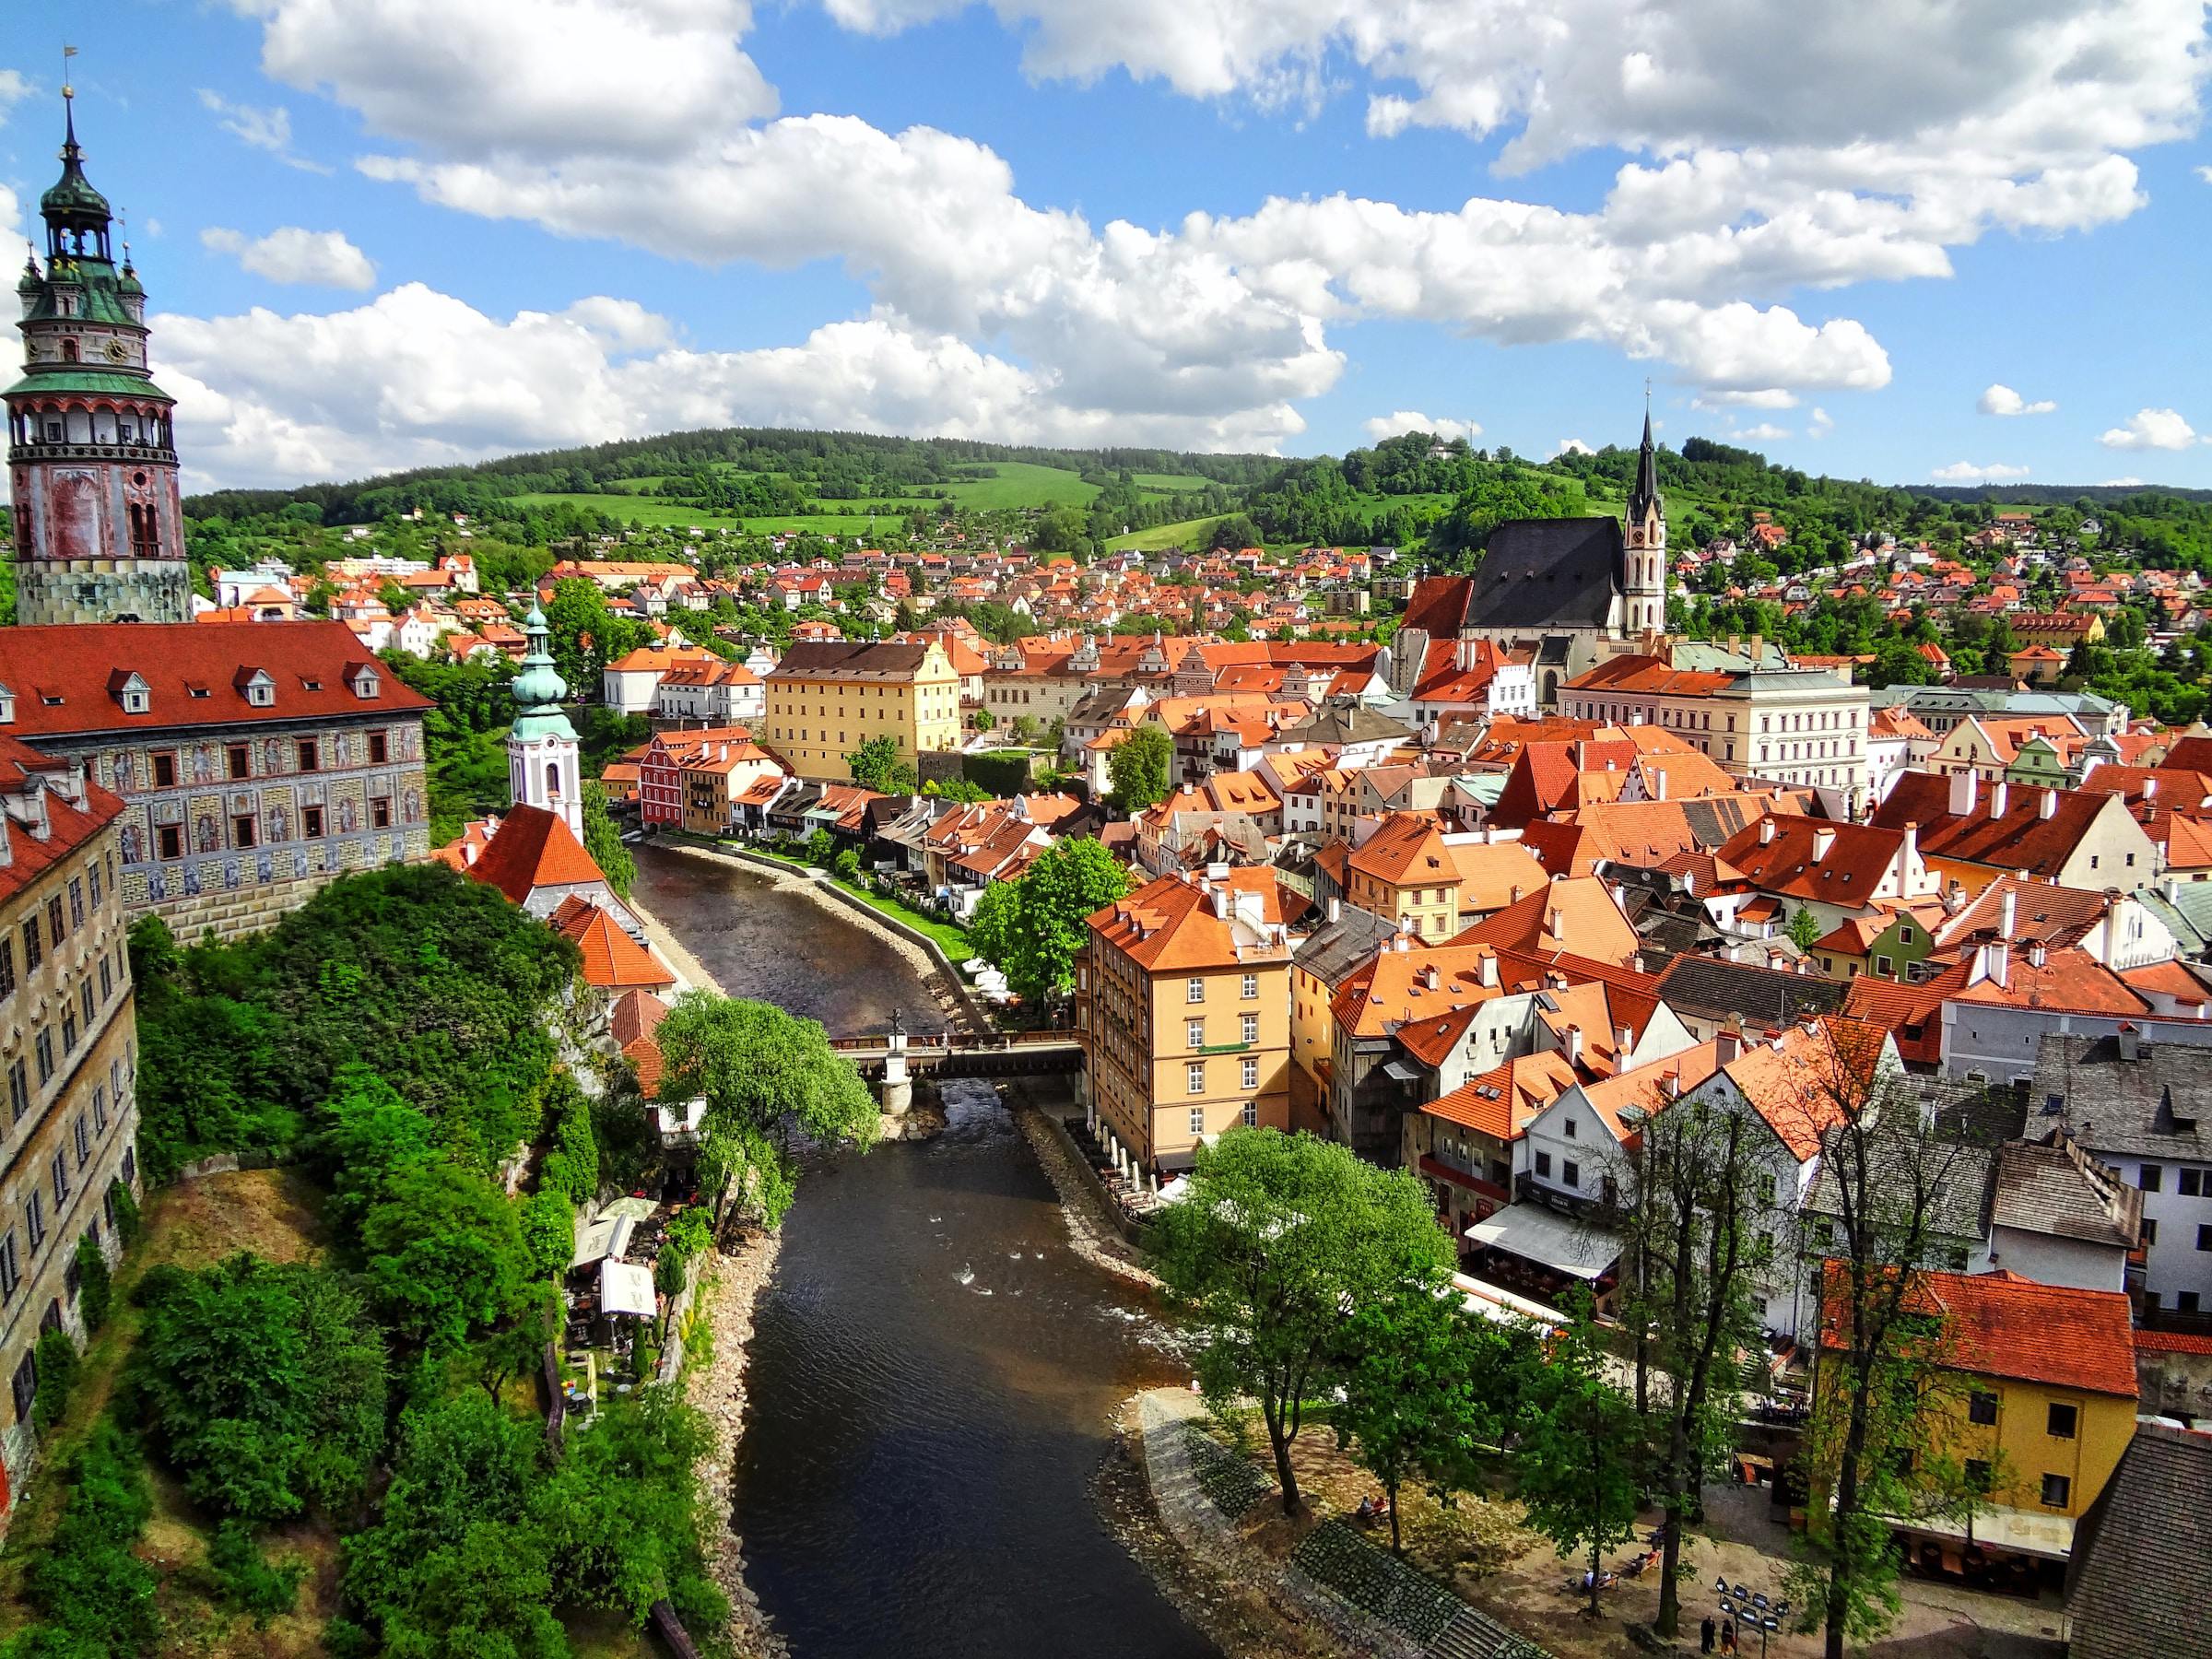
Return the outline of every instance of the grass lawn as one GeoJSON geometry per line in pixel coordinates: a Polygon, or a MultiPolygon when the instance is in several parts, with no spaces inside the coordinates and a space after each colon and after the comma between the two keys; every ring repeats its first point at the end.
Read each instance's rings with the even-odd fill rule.
{"type": "MultiPolygon", "coordinates": [[[[935,940],[957,971],[976,953],[966,929],[877,895],[832,876],[826,879],[870,908],[923,933],[935,940]]],[[[743,851],[809,873],[817,868],[802,860],[747,842],[743,851]]]]}
{"type": "Polygon", "coordinates": [[[1140,488],[1159,493],[1172,494],[1194,492],[1206,488],[1211,481],[1200,476],[1151,473],[1135,473],[1132,477],[1140,488]]]}
{"type": "Polygon", "coordinates": [[[1208,546],[1213,527],[1225,514],[1166,524],[1109,538],[1104,545],[1110,550],[1153,551],[1172,548],[1196,550],[1208,546]]]}
{"type": "Polygon", "coordinates": [[[601,512],[625,524],[633,519],[650,527],[704,525],[735,529],[740,522],[734,517],[707,512],[671,499],[618,494],[530,493],[512,498],[518,505],[535,506],[572,505],[580,509],[601,512]]]}
{"type": "Polygon", "coordinates": [[[1028,463],[1000,462],[986,464],[995,477],[965,478],[947,486],[954,504],[975,512],[1041,507],[1050,502],[1077,506],[1086,505],[1100,493],[1099,488],[1081,479],[1074,471],[1028,463]]]}

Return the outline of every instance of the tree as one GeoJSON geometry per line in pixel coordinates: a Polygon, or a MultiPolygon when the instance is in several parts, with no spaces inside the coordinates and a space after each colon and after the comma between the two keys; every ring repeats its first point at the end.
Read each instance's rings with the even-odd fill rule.
{"type": "Polygon", "coordinates": [[[1587,1551],[1589,1614],[1596,1618],[1604,1552],[1632,1536],[1638,1514],[1641,1440],[1635,1407],[1606,1377],[1605,1349],[1589,1292],[1579,1285],[1560,1300],[1569,1321],[1556,1332],[1541,1365],[1535,1367],[1524,1393],[1515,1457],[1517,1493],[1526,1510],[1528,1524],[1569,1557],[1587,1551]]]}
{"type": "Polygon", "coordinates": [[[1678,1569],[1684,1520],[1699,1504],[1704,1481],[1719,1472],[1740,1403],[1734,1357],[1759,1338],[1751,1279],[1769,1252],[1761,1226],[1766,1166],[1753,1155],[1759,1143],[1742,1113],[1694,1098],[1642,1121],[1633,1175],[1622,1183],[1636,1194],[1623,1259],[1635,1265],[1624,1300],[1623,1317],[1639,1335],[1638,1411],[1647,1410],[1643,1360],[1647,1352],[1670,1385],[1651,1433],[1654,1477],[1665,1512],[1656,1631],[1674,1636],[1679,1618],[1678,1569]]]}
{"type": "Polygon", "coordinates": [[[529,1261],[522,1242],[517,1206],[485,1178],[449,1163],[404,1170],[389,1184],[386,1196],[368,1212],[362,1227],[363,1283],[387,1323],[405,1335],[435,1351],[459,1347],[474,1329],[499,1319],[528,1276],[529,1261]]]}
{"type": "Polygon", "coordinates": [[[1163,726],[1145,721],[1135,727],[1126,739],[1108,753],[1108,768],[1112,786],[1109,801],[1118,810],[1134,816],[1165,799],[1171,789],[1175,753],[1172,739],[1163,726]]]}
{"type": "Polygon", "coordinates": [[[112,1275],[103,1250],[91,1233],[88,1232],[78,1239],[74,1258],[79,1274],[79,1309],[88,1340],[105,1324],[110,1307],[112,1285],[112,1275]]]}
{"type": "Polygon", "coordinates": [[[878,794],[900,793],[894,785],[899,781],[894,775],[902,763],[899,740],[889,734],[882,734],[868,739],[844,757],[854,783],[878,794]]]}
{"type": "Polygon", "coordinates": [[[1835,1124],[1825,1135],[1820,1172],[1829,1218],[1820,1265],[1819,1347],[1810,1418],[1799,1456],[1812,1496],[1791,1580],[1803,1609],[1801,1629],[1823,1628],[1826,1659],[1841,1659],[1847,1643],[1865,1643],[1886,1630],[1899,1605],[1892,1520],[1961,1516],[1983,1496],[1941,1434],[1960,1381],[1946,1365],[1947,1332],[1914,1291],[1914,1275],[1936,1254],[1940,1220],[1963,1192],[1979,1203],[1984,1167],[1967,1101],[1952,1101],[1923,1130],[1920,1099],[1871,1038],[1852,1049],[1839,1041],[1827,1062],[1804,1076],[1805,1109],[1835,1124]]]}
{"type": "Polygon", "coordinates": [[[985,888],[970,932],[981,953],[1006,971],[1010,986],[1026,999],[1037,1000],[1072,986],[1074,957],[1087,940],[1086,918],[1129,891],[1128,873],[1095,838],[1065,837],[1048,847],[1015,883],[998,882],[985,888]]]}
{"type": "Polygon", "coordinates": [[[242,1253],[197,1273],[156,1268],[141,1284],[147,1316],[131,1358],[130,1386],[154,1447],[179,1474],[194,1500],[221,1514],[261,1525],[300,1514],[311,1506],[333,1511],[358,1498],[383,1445],[386,1364],[382,1338],[341,1276],[312,1265],[270,1264],[242,1253]]]}
{"type": "Polygon", "coordinates": [[[1344,1147],[1303,1135],[1237,1128],[1198,1151],[1185,1201],[1163,1209],[1154,1226],[1155,1267],[1177,1303],[1189,1311],[1201,1331],[1200,1381],[1208,1399],[1223,1408],[1241,1397],[1256,1398],[1268,1434],[1286,1513],[1297,1513],[1302,1502],[1289,1455],[1306,1404],[1337,1381],[1344,1312],[1404,1288],[1441,1288],[1452,1269],[1452,1243],[1436,1226],[1429,1197],[1410,1174],[1370,1165],[1344,1147]]]}
{"type": "Polygon", "coordinates": [[[619,896],[628,897],[636,876],[635,862],[614,822],[604,786],[596,781],[586,781],[582,787],[582,812],[584,847],[607,880],[609,887],[619,896]]]}
{"type": "Polygon", "coordinates": [[[1801,905],[1792,915],[1787,925],[1787,935],[1801,951],[1809,950],[1822,934],[1818,920],[1809,907],[1801,905]]]}
{"type": "Polygon", "coordinates": [[[877,1106],[852,1064],[832,1052],[821,1026],[768,1004],[689,991],[677,1000],[655,1030],[665,1065],[660,1099],[705,1099],[700,1190],[712,1194],[719,1220],[735,1205],[755,1208],[774,1227],[789,1203],[796,1173],[789,1154],[787,1122],[794,1122],[817,1142],[846,1142],[865,1148],[873,1144],[881,1124],[877,1106]]]}
{"type": "Polygon", "coordinates": [[[1333,1419],[1339,1444],[1350,1446],[1362,1465],[1381,1482],[1389,1500],[1393,1551],[1402,1553],[1398,1493],[1408,1479],[1420,1477],[1436,1496],[1447,1500],[1469,1483],[1478,1445],[1499,1443],[1511,1413],[1512,1335],[1498,1324],[1467,1315],[1457,1300],[1417,1281],[1394,1287],[1359,1306],[1342,1327],[1340,1365],[1344,1397],[1333,1419]]]}
{"type": "Polygon", "coordinates": [[[542,1189],[523,1201],[520,1218],[521,1235],[534,1277],[557,1279],[567,1272],[574,1251],[574,1213],[566,1194],[557,1190],[542,1189]]]}

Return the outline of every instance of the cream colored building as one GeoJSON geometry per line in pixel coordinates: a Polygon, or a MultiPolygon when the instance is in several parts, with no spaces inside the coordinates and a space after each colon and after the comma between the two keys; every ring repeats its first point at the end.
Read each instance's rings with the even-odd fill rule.
{"type": "Polygon", "coordinates": [[[41,756],[16,739],[0,735],[0,1067],[8,1098],[0,1169],[0,1363],[11,1389],[0,1426],[0,1512],[11,1504],[39,1451],[31,1413],[41,1382],[34,1351],[43,1330],[59,1328],[82,1342],[78,1241],[88,1238],[112,1265],[120,1255],[115,1193],[118,1185],[136,1192],[134,1018],[117,840],[124,803],[88,780],[77,762],[41,756]]]}
{"type": "Polygon", "coordinates": [[[1613,658],[1568,682],[1559,691],[1559,712],[1570,718],[1659,726],[1676,733],[1735,775],[1791,785],[1861,793],[1869,787],[1868,691],[1823,669],[1677,669],[1664,657],[1630,655],[1613,658]]]}
{"type": "Polygon", "coordinates": [[[900,761],[912,765],[922,753],[956,749],[960,742],[960,681],[942,645],[934,641],[877,643],[831,641],[794,644],[767,677],[766,714],[759,735],[801,777],[813,782],[850,782],[847,756],[873,738],[888,735],[897,742],[900,761]]]}
{"type": "Polygon", "coordinates": [[[1290,947],[1282,917],[1282,894],[1267,868],[1213,865],[1203,875],[1164,876],[1088,918],[1089,938],[1077,964],[1077,1018],[1086,1043],[1091,1117],[1101,1143],[1145,1178],[1190,1168],[1198,1147],[1240,1125],[1288,1128],[1290,947]]]}

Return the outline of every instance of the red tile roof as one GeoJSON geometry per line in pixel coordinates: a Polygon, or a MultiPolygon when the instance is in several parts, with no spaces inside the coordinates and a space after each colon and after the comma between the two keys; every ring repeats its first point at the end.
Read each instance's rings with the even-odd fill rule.
{"type": "MultiPolygon", "coordinates": [[[[1946,1358],[1951,1369],[1970,1373],[2133,1398],[2138,1392],[2130,1301],[2124,1293],[2041,1284],[2003,1270],[1976,1276],[1932,1271],[1919,1275],[1912,1289],[1915,1302],[1946,1321],[1946,1358]]],[[[1820,1340],[1824,1351],[1845,1349],[1843,1268],[1832,1261],[1828,1266],[1820,1340]]]]}
{"type": "Polygon", "coordinates": [[[32,787],[41,791],[49,832],[42,839],[30,833],[29,825],[10,819],[5,825],[7,862],[0,866],[0,899],[11,898],[35,884],[47,871],[74,855],[119,816],[124,804],[116,796],[83,777],[67,763],[44,756],[15,738],[0,734],[0,795],[15,795],[32,787]],[[82,806],[73,805],[61,789],[65,786],[81,793],[82,806]]]}
{"type": "Polygon", "coordinates": [[[640,945],[603,909],[580,896],[571,895],[564,900],[547,920],[554,929],[576,944],[581,953],[582,977],[591,984],[611,990],[625,987],[661,987],[675,984],[675,976],[640,945]]]}
{"type": "Polygon", "coordinates": [[[513,903],[524,903],[535,888],[603,882],[605,876],[560,816],[533,806],[517,806],[500,820],[488,847],[465,871],[472,878],[499,888],[513,903]]]}
{"type": "Polygon", "coordinates": [[[24,737],[416,712],[431,705],[366,653],[351,629],[341,621],[254,623],[103,624],[30,626],[0,629],[0,684],[14,695],[13,735],[24,737]],[[135,673],[149,691],[145,713],[125,712],[122,691],[135,673]],[[249,700],[248,683],[255,670],[265,670],[274,682],[274,699],[265,707],[249,700]],[[364,670],[376,676],[378,693],[373,699],[357,696],[352,678],[364,670]]]}

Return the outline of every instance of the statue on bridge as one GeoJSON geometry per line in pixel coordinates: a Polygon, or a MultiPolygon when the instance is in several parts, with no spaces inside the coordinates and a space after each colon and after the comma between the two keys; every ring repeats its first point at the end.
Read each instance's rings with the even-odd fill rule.
{"type": "Polygon", "coordinates": [[[902,1020],[902,1010],[895,1005],[891,1014],[889,1029],[892,1034],[904,1034],[904,1028],[902,1020]]]}

